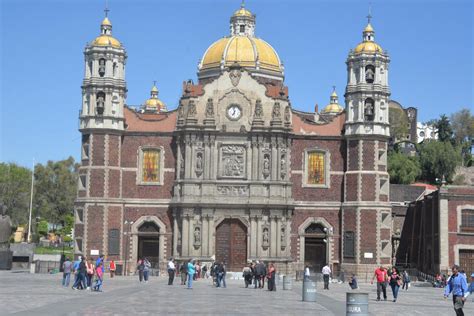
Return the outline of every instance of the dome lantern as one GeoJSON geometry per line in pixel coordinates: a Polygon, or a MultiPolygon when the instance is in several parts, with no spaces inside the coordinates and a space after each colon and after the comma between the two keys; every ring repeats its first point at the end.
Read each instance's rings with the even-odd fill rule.
{"type": "Polygon", "coordinates": [[[154,81],[154,83],[150,93],[150,98],[144,102],[142,109],[146,112],[153,112],[158,113],[167,111],[166,105],[158,98],[159,91],[157,87],[156,86],[156,81],[154,81]]]}
{"type": "Polygon", "coordinates": [[[322,113],[325,114],[335,115],[341,113],[343,110],[342,106],[338,104],[338,96],[336,92],[335,86],[333,86],[333,91],[330,97],[330,104],[329,104],[323,109],[322,113]]]}
{"type": "Polygon", "coordinates": [[[375,42],[374,30],[371,24],[371,19],[372,17],[369,10],[369,13],[367,17],[368,21],[367,26],[364,28],[363,33],[363,37],[362,35],[363,40],[360,44],[359,43],[353,51],[357,54],[366,53],[370,54],[379,53],[383,53],[383,49],[375,42]]]}
{"type": "Polygon", "coordinates": [[[230,20],[230,24],[231,34],[233,36],[237,35],[241,35],[254,36],[255,32],[255,24],[256,19],[255,15],[250,12],[249,10],[245,9],[245,5],[243,1],[239,10],[235,11],[230,20]]]}

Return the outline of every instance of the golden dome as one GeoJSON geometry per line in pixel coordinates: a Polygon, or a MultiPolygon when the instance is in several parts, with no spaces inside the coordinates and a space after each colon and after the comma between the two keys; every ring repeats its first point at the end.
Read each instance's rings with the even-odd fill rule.
{"type": "Polygon", "coordinates": [[[356,47],[354,50],[355,53],[382,53],[383,51],[383,49],[381,47],[381,46],[374,42],[369,41],[365,41],[356,46],[356,47]]]}
{"type": "Polygon", "coordinates": [[[335,103],[330,103],[332,104],[328,104],[323,110],[322,113],[329,114],[337,114],[342,112],[343,110],[343,109],[339,104],[335,103]]]}
{"type": "Polygon", "coordinates": [[[335,90],[334,90],[331,95],[331,98],[337,98],[338,96],[335,90]]]}
{"type": "Polygon", "coordinates": [[[121,43],[116,39],[113,37],[109,35],[99,35],[92,43],[92,45],[99,46],[110,46],[118,48],[121,47],[121,43]]]}
{"type": "Polygon", "coordinates": [[[254,15],[251,12],[243,7],[240,8],[240,9],[234,12],[233,16],[242,16],[251,17],[254,15]]]}
{"type": "Polygon", "coordinates": [[[200,67],[201,70],[216,68],[220,68],[222,64],[226,67],[236,63],[243,67],[257,68],[280,72],[283,71],[280,60],[276,52],[271,45],[261,39],[250,36],[240,35],[234,35],[234,36],[222,38],[211,45],[204,54],[200,67]]]}
{"type": "Polygon", "coordinates": [[[143,105],[143,107],[145,111],[154,112],[158,112],[167,111],[166,105],[159,99],[158,98],[158,93],[159,93],[158,89],[155,84],[154,84],[151,90],[151,96],[148,100],[147,99],[143,105]]]}

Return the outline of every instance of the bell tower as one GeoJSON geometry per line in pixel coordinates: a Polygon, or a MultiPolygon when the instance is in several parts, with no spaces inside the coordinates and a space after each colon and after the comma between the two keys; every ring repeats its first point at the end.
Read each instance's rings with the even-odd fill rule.
{"type": "Polygon", "coordinates": [[[387,142],[390,134],[388,104],[390,93],[388,82],[388,67],[390,60],[388,54],[375,41],[375,33],[371,23],[371,16],[369,12],[368,23],[363,32],[362,42],[351,50],[347,59],[348,82],[345,93],[346,110],[345,135],[347,150],[342,227],[343,227],[342,260],[346,270],[361,274],[371,270],[377,265],[391,263],[391,208],[389,202],[389,176],[387,170],[387,142]]]}
{"type": "Polygon", "coordinates": [[[104,129],[123,130],[124,126],[123,109],[126,97],[125,66],[127,56],[125,50],[119,41],[112,36],[112,25],[107,16],[108,10],[106,9],[106,15],[100,26],[100,34],[97,38],[87,45],[84,52],[85,60],[85,72],[82,87],[82,109],[80,113],[80,130],[91,129],[104,129]]]}

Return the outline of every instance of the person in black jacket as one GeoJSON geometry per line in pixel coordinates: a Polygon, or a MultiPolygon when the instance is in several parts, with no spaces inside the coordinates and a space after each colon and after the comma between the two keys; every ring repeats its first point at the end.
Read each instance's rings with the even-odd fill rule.
{"type": "Polygon", "coordinates": [[[86,289],[86,283],[85,285],[87,269],[85,262],[86,258],[84,257],[83,256],[79,265],[78,271],[78,275],[77,279],[72,288],[75,290],[77,290],[79,285],[80,285],[82,289],[86,289]]]}

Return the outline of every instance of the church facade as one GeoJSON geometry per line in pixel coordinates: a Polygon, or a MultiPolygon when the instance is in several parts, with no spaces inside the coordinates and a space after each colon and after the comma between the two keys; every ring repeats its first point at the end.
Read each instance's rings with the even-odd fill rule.
{"type": "Polygon", "coordinates": [[[389,97],[388,74],[389,56],[375,41],[370,20],[363,32],[363,41],[350,51],[347,60],[348,82],[345,92],[345,109],[340,105],[335,91],[331,94],[329,104],[320,112],[304,112],[293,108],[284,81],[284,66],[272,46],[255,35],[256,16],[242,6],[230,18],[231,34],[210,45],[199,64],[198,80],[184,82],[178,109],[169,110],[159,98],[157,86],[153,86],[150,98],[138,109],[127,106],[125,71],[127,54],[121,43],[112,36],[112,25],[107,17],[102,22],[100,35],[85,47],[85,75],[82,86],[82,107],[79,118],[82,137],[82,159],[75,210],[75,254],[90,256],[104,254],[132,272],[138,258],[146,255],[156,268],[165,269],[167,260],[172,257],[178,260],[226,261],[229,271],[240,271],[249,259],[275,262],[282,273],[292,273],[308,265],[317,272],[328,262],[337,270],[343,267],[346,272],[363,273],[377,265],[391,263],[391,207],[389,203],[389,176],[387,172],[387,145],[389,137],[389,97]]]}

